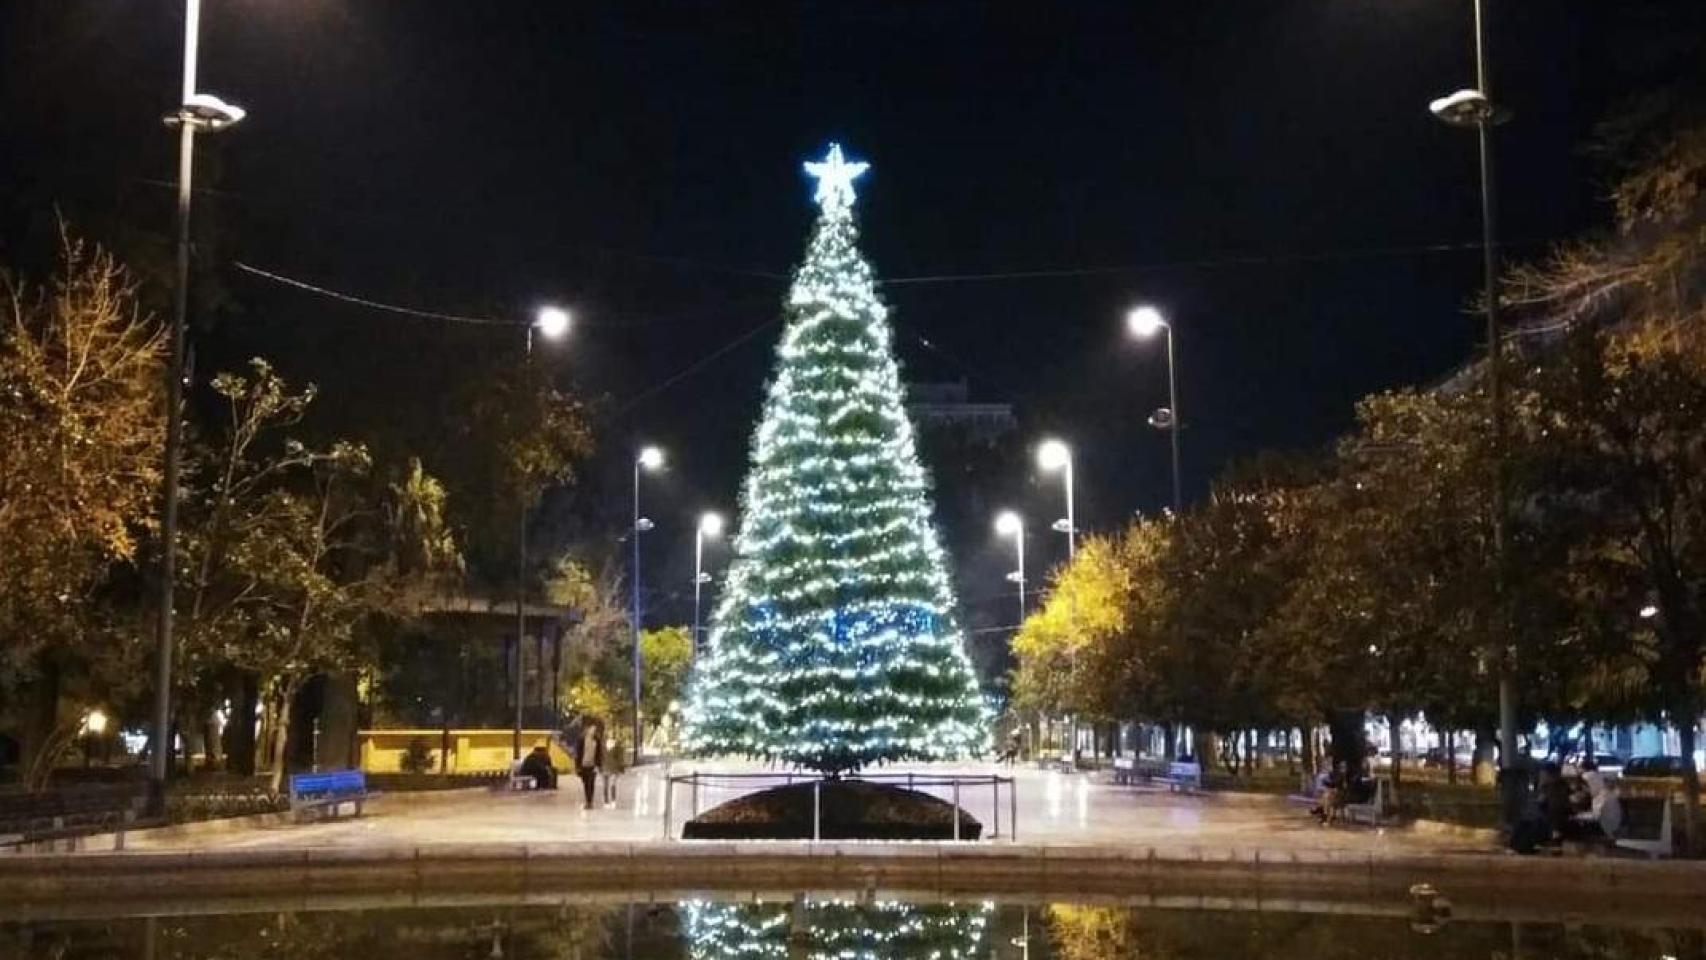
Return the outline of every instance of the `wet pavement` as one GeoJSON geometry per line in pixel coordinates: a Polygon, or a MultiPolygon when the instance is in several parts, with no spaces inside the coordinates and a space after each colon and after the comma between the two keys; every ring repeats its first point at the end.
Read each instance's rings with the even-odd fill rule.
{"type": "MultiPolygon", "coordinates": [[[[1017,814],[1017,839],[1026,844],[1244,852],[1335,851],[1386,855],[1490,852],[1486,840],[1396,828],[1317,825],[1301,804],[1280,797],[1227,793],[1171,793],[1164,789],[1114,785],[1097,776],[987,765],[923,765],[885,768],[883,775],[1014,777],[1017,803],[1002,784],[998,825],[994,805],[998,801],[989,784],[961,786],[959,802],[1002,841],[1013,837],[1013,814],[1017,814]]],[[[532,843],[655,841],[665,838],[665,767],[648,765],[620,777],[617,806],[584,810],[578,782],[565,777],[560,791],[504,792],[479,789],[430,794],[400,794],[373,800],[363,817],[304,824],[277,822],[197,825],[188,829],[140,832],[130,837],[127,850],[214,850],[329,847],[393,847],[448,843],[532,843]]],[[[677,780],[667,810],[675,837],[696,803],[701,810],[765,784],[748,780],[736,786],[691,785],[677,780]]],[[[699,767],[705,772],[762,774],[763,767],[715,762],[699,767]]],[[[680,778],[694,767],[677,763],[667,773],[680,778]]],[[[951,799],[952,788],[931,785],[928,791],[951,799]]]]}

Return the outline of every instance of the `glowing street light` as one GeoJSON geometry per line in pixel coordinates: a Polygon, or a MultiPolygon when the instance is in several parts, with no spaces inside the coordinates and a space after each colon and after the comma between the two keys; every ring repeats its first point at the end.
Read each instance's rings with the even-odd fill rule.
{"type": "Polygon", "coordinates": [[[97,737],[105,733],[108,726],[109,718],[102,710],[93,709],[84,717],[83,726],[86,733],[97,737]]]}
{"type": "Polygon", "coordinates": [[[1643,606],[1638,612],[1640,619],[1649,620],[1656,618],[1660,612],[1657,605],[1650,603],[1643,606]]]}
{"type": "Polygon", "coordinates": [[[716,538],[721,536],[725,522],[720,514],[708,511],[702,514],[696,529],[695,544],[694,609],[691,652],[695,658],[698,654],[701,644],[701,587],[711,579],[703,570],[704,541],[708,538],[716,538]]]}
{"type": "MultiPolygon", "coordinates": [[[[525,622],[525,598],[528,550],[527,535],[528,505],[524,496],[521,501],[518,522],[517,576],[515,589],[516,623],[513,694],[515,702],[512,729],[512,759],[520,759],[523,721],[524,690],[525,622]]],[[[547,340],[559,340],[566,336],[571,324],[571,315],[561,307],[547,305],[537,310],[532,321],[524,324],[525,334],[524,364],[530,363],[535,330],[547,340]]]]}
{"type": "Polygon", "coordinates": [[[1182,496],[1179,435],[1181,424],[1176,385],[1173,329],[1156,307],[1148,305],[1141,305],[1128,312],[1127,324],[1130,334],[1135,338],[1148,339],[1163,331],[1166,335],[1168,374],[1169,406],[1163,411],[1157,411],[1148,419],[1151,425],[1168,431],[1171,445],[1173,508],[1175,517],[1182,515],[1182,496]]]}
{"type": "Polygon", "coordinates": [[[242,120],[247,111],[197,89],[200,0],[186,0],[185,13],[180,106],[164,118],[166,125],[178,127],[179,155],[176,212],[176,259],[172,319],[168,327],[165,407],[167,424],[162,481],[161,550],[158,582],[156,663],[154,672],[153,747],[149,767],[148,813],[163,814],[170,749],[171,679],[174,643],[175,576],[182,437],[182,394],[184,385],[189,287],[190,239],[195,137],[198,132],[218,132],[242,120]]]}
{"type": "Polygon", "coordinates": [[[652,529],[653,525],[640,516],[640,480],[642,471],[655,471],[663,467],[665,460],[664,453],[659,447],[649,445],[642,448],[636,456],[633,469],[632,522],[630,537],[632,544],[631,586],[633,645],[632,657],[633,675],[632,696],[633,718],[633,759],[637,762],[640,757],[642,729],[641,706],[642,674],[641,616],[640,597],[641,567],[640,534],[652,529]]]}
{"type": "Polygon", "coordinates": [[[1040,444],[1037,451],[1039,467],[1048,472],[1062,471],[1066,502],[1066,517],[1054,523],[1052,529],[1067,534],[1069,560],[1075,556],[1076,531],[1074,501],[1073,456],[1070,449],[1064,441],[1051,438],[1040,444]]]}
{"type": "Polygon", "coordinates": [[[1017,569],[1007,575],[1007,579],[1016,584],[1018,597],[1019,617],[1018,623],[1022,625],[1027,613],[1025,565],[1025,533],[1022,516],[1008,509],[997,516],[995,527],[1000,535],[1013,537],[1015,541],[1017,569]]]}
{"type": "Polygon", "coordinates": [[[528,326],[528,347],[531,351],[533,331],[537,330],[539,334],[549,340],[559,340],[567,334],[572,323],[571,313],[560,307],[547,305],[537,311],[534,321],[528,326]]]}

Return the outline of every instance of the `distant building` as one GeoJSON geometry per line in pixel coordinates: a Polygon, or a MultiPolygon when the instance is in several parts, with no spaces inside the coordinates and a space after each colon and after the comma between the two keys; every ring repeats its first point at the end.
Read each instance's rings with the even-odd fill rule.
{"type": "Polygon", "coordinates": [[[909,385],[907,407],[910,416],[919,430],[946,430],[958,433],[969,439],[991,444],[1016,431],[1018,425],[1011,403],[989,402],[971,402],[968,384],[964,379],[956,382],[918,383],[909,385]]]}

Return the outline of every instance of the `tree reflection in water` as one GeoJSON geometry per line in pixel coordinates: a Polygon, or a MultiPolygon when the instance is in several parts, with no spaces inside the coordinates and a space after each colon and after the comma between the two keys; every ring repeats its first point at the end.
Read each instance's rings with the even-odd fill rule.
{"type": "Polygon", "coordinates": [[[1248,910],[1222,911],[1124,908],[1058,904],[1047,907],[1044,926],[1052,960],[1169,960],[1204,957],[1238,957],[1247,960],[1375,960],[1379,958],[1431,960],[1706,960],[1706,937],[1700,929],[1614,927],[1564,923],[1448,923],[1428,933],[1417,932],[1407,920],[1395,917],[1248,910]]]}
{"type": "Polygon", "coordinates": [[[251,912],[179,916],[0,921],[0,958],[144,958],[156,960],[744,960],[1250,960],[1706,960],[1706,938],[1698,912],[1673,917],[1671,927],[1643,925],[1629,916],[1524,921],[1461,919],[1419,928],[1400,905],[1332,904],[1327,912],[1235,909],[1175,909],[1059,904],[1040,906],[833,900],[802,895],[768,902],[547,902],[376,909],[251,912]]]}
{"type": "Polygon", "coordinates": [[[797,898],[789,903],[736,904],[692,902],[681,905],[682,927],[691,960],[966,960],[989,956],[982,944],[994,904],[967,906],[951,904],[912,904],[894,901],[862,902],[797,898]]]}

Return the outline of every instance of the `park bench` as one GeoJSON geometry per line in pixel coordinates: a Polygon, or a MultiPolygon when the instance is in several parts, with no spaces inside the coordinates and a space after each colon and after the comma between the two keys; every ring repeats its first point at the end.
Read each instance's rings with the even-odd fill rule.
{"type": "Polygon", "coordinates": [[[310,816],[336,817],[344,805],[351,805],[355,816],[361,816],[364,802],[375,794],[367,789],[365,774],[360,770],[350,770],[295,774],[289,778],[289,808],[295,818],[300,821],[310,816]]]}
{"type": "Polygon", "coordinates": [[[1117,757],[1112,760],[1111,779],[1114,784],[1125,785],[1158,782],[1168,775],[1168,762],[1153,758],[1117,757]]]}
{"type": "Polygon", "coordinates": [[[131,785],[85,787],[47,792],[0,795],[0,847],[14,847],[65,840],[75,841],[87,835],[119,830],[135,822],[145,798],[131,785]]]}
{"type": "Polygon", "coordinates": [[[1388,819],[1391,815],[1388,782],[1387,778],[1375,778],[1373,794],[1368,801],[1359,803],[1345,803],[1342,808],[1343,817],[1352,822],[1362,822],[1371,825],[1377,825],[1388,819]]]}
{"type": "Polygon", "coordinates": [[[526,790],[533,790],[537,785],[535,779],[530,775],[522,772],[523,759],[515,759],[509,764],[506,789],[511,791],[526,790]]]}
{"type": "Polygon", "coordinates": [[[1202,774],[1200,764],[1193,762],[1175,761],[1168,764],[1166,774],[1154,778],[1157,782],[1166,783],[1171,791],[1200,791],[1202,787],[1202,774]]]}
{"type": "Polygon", "coordinates": [[[1634,797],[1622,799],[1623,822],[1614,843],[1617,847],[1643,853],[1651,858],[1668,857],[1673,854],[1673,820],[1671,797],[1634,797]]]}

